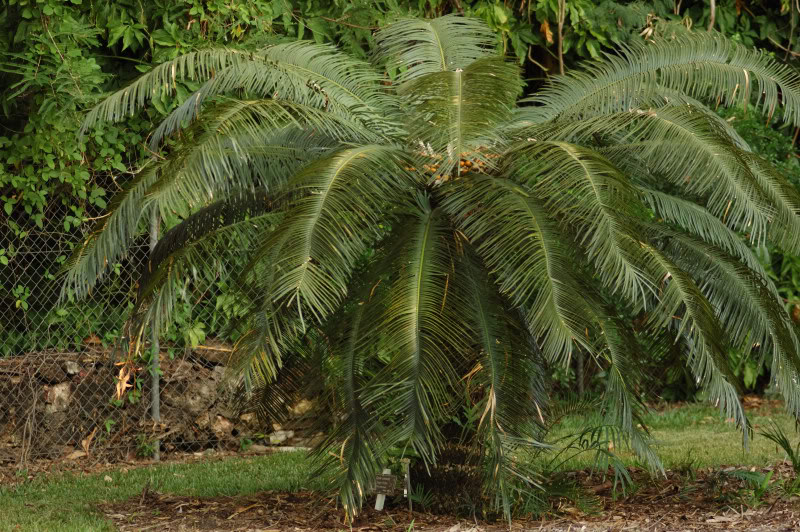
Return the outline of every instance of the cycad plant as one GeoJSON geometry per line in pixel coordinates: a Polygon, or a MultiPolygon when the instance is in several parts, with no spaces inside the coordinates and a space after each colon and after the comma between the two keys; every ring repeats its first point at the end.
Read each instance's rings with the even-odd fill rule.
{"type": "Polygon", "coordinates": [[[145,325],[165,325],[182,280],[211,257],[222,266],[246,264],[230,274],[247,309],[232,356],[243,382],[270,407],[283,384],[312,366],[322,375],[334,425],[318,452],[332,470],[345,508],[354,514],[366,499],[389,448],[405,450],[432,464],[446,439],[441,427],[467,401],[480,405],[477,434],[486,489],[508,514],[517,491],[536,482],[517,450],[535,444],[547,412],[547,366],[566,365],[580,349],[602,368],[606,384],[602,413],[611,428],[652,464],[656,461],[637,422],[643,392],[637,385],[650,349],[679,348],[699,387],[748,434],[749,428],[726,357],[727,350],[758,347],[771,358],[772,376],[793,415],[800,414],[798,339],[777,292],[748,245],[770,241],[800,254],[800,195],[705,104],[751,106],[800,125],[800,79],[791,69],[715,34],[689,34],[673,40],[634,45],[551,81],[524,100],[519,68],[497,53],[493,34],[480,21],[448,15],[434,20],[402,20],[378,32],[373,63],[350,57],[329,46],[303,42],[277,44],[255,51],[213,49],[187,54],[152,70],[90,111],[85,126],[120,120],[189,81],[200,87],[153,131],[151,149],[166,154],[149,162],[114,199],[107,214],[72,256],[66,278],[67,288],[85,294],[125,252],[154,212],[164,219],[179,213],[184,220],[163,235],[141,280],[134,319],[134,348],[141,345],[145,325]]]}

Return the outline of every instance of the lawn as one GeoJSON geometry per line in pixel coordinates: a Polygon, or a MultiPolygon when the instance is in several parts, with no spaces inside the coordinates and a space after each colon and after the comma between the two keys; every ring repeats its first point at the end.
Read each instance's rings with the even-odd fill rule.
{"type": "MultiPolygon", "coordinates": [[[[748,415],[756,435],[749,441],[746,450],[742,444],[742,432],[731,422],[726,422],[715,408],[704,404],[684,404],[651,411],[644,420],[651,434],[665,469],[682,468],[715,468],[734,465],[738,466],[759,467],[766,466],[785,458],[785,453],[772,442],[758,433],[770,428],[774,422],[785,432],[791,441],[796,442],[799,438],[794,429],[794,421],[778,405],[765,403],[758,408],[748,410],[748,415]]],[[[580,430],[582,426],[601,423],[599,419],[588,419],[584,417],[573,416],[564,419],[553,431],[549,439],[554,442],[580,430]]],[[[592,465],[592,456],[586,453],[566,461],[561,468],[568,470],[583,469],[592,465]]],[[[616,452],[628,465],[635,466],[641,465],[633,454],[617,448],[616,452]]]]}
{"type": "MultiPolygon", "coordinates": [[[[154,466],[113,470],[94,474],[41,476],[14,486],[0,487],[0,525],[3,530],[37,531],[42,530],[79,531],[116,529],[97,509],[97,505],[118,502],[138,497],[148,482],[152,489],[162,494],[203,498],[254,495],[263,491],[296,492],[302,490],[319,490],[324,486],[321,478],[309,478],[310,467],[303,453],[278,453],[269,455],[197,460],[187,463],[170,463],[154,466]]],[[[691,467],[697,469],[730,466],[767,466],[783,459],[785,455],[771,442],[757,433],[746,452],[742,447],[740,434],[733,425],[720,418],[715,409],[700,405],[684,405],[651,412],[646,420],[656,441],[666,469],[691,467]]],[[[793,442],[798,439],[789,417],[777,409],[766,407],[749,411],[756,433],[774,420],[783,428],[793,442]]],[[[552,434],[557,438],[578,428],[584,420],[570,416],[552,434]]],[[[590,457],[578,456],[561,466],[566,469],[583,469],[592,463],[590,457]]],[[[635,457],[623,450],[621,454],[629,465],[638,465],[635,457]]]]}
{"type": "Polygon", "coordinates": [[[51,478],[41,477],[13,487],[0,487],[0,530],[45,531],[56,530],[60,531],[115,530],[112,524],[98,513],[94,507],[101,502],[120,501],[139,496],[148,481],[153,490],[165,493],[202,497],[245,495],[267,490],[292,492],[302,489],[321,489],[320,480],[309,479],[310,469],[303,453],[276,453],[268,455],[178,464],[168,464],[84,475],[64,474],[51,478]]]}

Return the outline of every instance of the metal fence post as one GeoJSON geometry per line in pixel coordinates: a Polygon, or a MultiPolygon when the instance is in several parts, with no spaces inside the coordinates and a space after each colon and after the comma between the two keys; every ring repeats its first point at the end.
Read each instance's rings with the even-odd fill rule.
{"type": "MultiPolygon", "coordinates": [[[[151,326],[151,332],[152,336],[151,341],[151,417],[155,423],[160,423],[160,348],[159,344],[158,331],[156,326],[151,326]]],[[[159,215],[158,210],[153,208],[150,230],[150,257],[152,258],[159,236],[159,215]]],[[[154,451],[153,458],[156,462],[160,460],[160,439],[153,442],[154,451]]]]}

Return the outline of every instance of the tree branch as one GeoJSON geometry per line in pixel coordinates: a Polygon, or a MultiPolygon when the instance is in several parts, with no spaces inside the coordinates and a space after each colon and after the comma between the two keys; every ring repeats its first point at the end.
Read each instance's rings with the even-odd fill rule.
{"type": "Polygon", "coordinates": [[[564,75],[565,71],[564,67],[563,50],[563,29],[566,12],[566,0],[559,0],[558,30],[558,54],[560,74],[564,75]]]}
{"type": "Polygon", "coordinates": [[[710,0],[710,17],[708,27],[707,29],[709,32],[713,30],[715,23],[716,0],[710,0]]]}

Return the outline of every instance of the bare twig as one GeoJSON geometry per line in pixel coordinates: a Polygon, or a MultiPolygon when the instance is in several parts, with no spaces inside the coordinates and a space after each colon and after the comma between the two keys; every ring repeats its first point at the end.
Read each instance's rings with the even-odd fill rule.
{"type": "Polygon", "coordinates": [[[527,56],[528,60],[537,66],[541,69],[546,73],[548,72],[548,68],[543,65],[537,61],[532,57],[532,45],[529,45],[527,56]]]}
{"type": "Polygon", "coordinates": [[[325,17],[319,17],[326,21],[358,29],[363,29],[373,31],[380,28],[377,26],[363,26],[350,23],[344,21],[344,19],[336,19],[325,17]]]}
{"type": "Polygon", "coordinates": [[[35,380],[32,375],[28,375],[28,385],[32,395],[32,402],[27,414],[23,427],[22,444],[20,455],[20,459],[18,463],[18,469],[22,470],[26,468],[29,457],[31,453],[32,442],[32,438],[34,430],[36,407],[39,394],[34,384],[35,380]]]}
{"type": "Polygon", "coordinates": [[[710,0],[710,15],[708,27],[707,29],[709,32],[713,30],[715,24],[716,0],[710,0]]]}
{"type": "Polygon", "coordinates": [[[789,56],[791,52],[792,46],[793,36],[795,29],[795,7],[793,4],[790,8],[790,15],[791,13],[790,24],[791,24],[787,47],[785,49],[784,61],[787,61],[789,56]]]}
{"type": "Polygon", "coordinates": [[[148,478],[145,484],[141,493],[139,504],[141,506],[143,506],[146,499],[149,494],[150,491],[151,479],[148,478]]]}
{"type": "Polygon", "coordinates": [[[781,50],[785,51],[788,54],[794,57],[796,57],[800,56],[800,53],[792,51],[789,49],[781,45],[771,37],[768,37],[771,43],[781,50]]]}
{"type": "Polygon", "coordinates": [[[565,71],[564,67],[563,50],[563,30],[566,14],[566,0],[559,0],[558,30],[558,48],[559,70],[561,75],[564,75],[565,71]]]}

